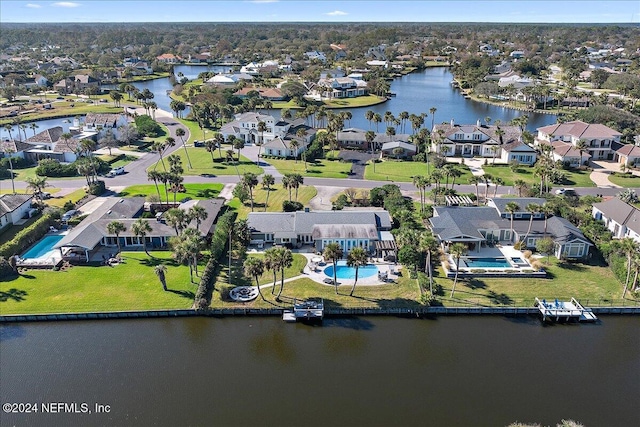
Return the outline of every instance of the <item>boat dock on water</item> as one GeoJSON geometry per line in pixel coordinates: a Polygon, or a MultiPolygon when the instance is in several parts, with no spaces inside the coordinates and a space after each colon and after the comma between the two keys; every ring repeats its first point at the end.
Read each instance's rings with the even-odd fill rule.
{"type": "Polygon", "coordinates": [[[306,321],[317,320],[322,321],[324,314],[324,302],[322,298],[315,298],[302,301],[294,300],[293,310],[287,310],[283,312],[283,320],[286,322],[295,322],[299,320],[308,320],[306,321]]]}
{"type": "Polygon", "coordinates": [[[593,313],[591,309],[583,307],[573,296],[570,301],[559,301],[556,299],[552,302],[548,302],[544,299],[540,300],[537,296],[535,299],[535,305],[540,312],[544,321],[569,321],[573,320],[581,322],[593,322],[597,320],[597,316],[593,313]]]}

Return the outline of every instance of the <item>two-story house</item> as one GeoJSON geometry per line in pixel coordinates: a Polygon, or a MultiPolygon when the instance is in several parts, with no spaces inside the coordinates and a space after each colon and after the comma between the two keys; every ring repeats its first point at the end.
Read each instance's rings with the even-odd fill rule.
{"type": "MultiPolygon", "coordinates": [[[[535,142],[536,145],[547,144],[553,146],[554,152],[559,153],[563,151],[567,151],[566,148],[578,148],[580,140],[585,142],[585,149],[584,154],[590,156],[591,159],[596,160],[613,159],[612,143],[619,143],[622,134],[602,124],[590,124],[580,121],[570,121],[572,122],[560,123],[543,127],[537,129],[538,133],[535,142]]],[[[562,157],[561,160],[565,161],[562,157]]]]}
{"type": "Polygon", "coordinates": [[[602,221],[608,230],[612,232],[615,239],[631,238],[640,244],[640,210],[616,197],[609,200],[599,203],[595,203],[592,208],[592,217],[597,220],[602,221]]]}
{"type": "Polygon", "coordinates": [[[331,78],[320,79],[317,84],[315,91],[320,97],[329,99],[340,98],[349,98],[366,95],[368,92],[367,84],[364,80],[359,80],[348,77],[335,77],[331,78]]]}

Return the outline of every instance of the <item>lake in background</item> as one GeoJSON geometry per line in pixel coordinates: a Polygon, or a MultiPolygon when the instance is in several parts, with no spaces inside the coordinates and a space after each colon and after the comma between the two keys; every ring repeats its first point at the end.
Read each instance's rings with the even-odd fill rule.
{"type": "MultiPolygon", "coordinates": [[[[397,95],[384,103],[369,107],[355,108],[350,109],[353,117],[350,123],[345,123],[345,127],[357,127],[367,130],[371,127],[365,117],[365,112],[370,109],[384,116],[385,111],[390,111],[397,117],[402,110],[414,114],[427,113],[424,126],[431,128],[432,117],[429,111],[432,106],[436,108],[434,123],[449,122],[453,119],[458,124],[475,124],[479,119],[483,125],[486,117],[506,123],[515,118],[526,113],[525,112],[465,99],[459,91],[451,86],[453,76],[447,68],[431,68],[394,79],[391,83],[391,91],[397,95]]],[[[171,112],[170,105],[171,99],[167,93],[173,88],[167,77],[143,82],[132,83],[140,90],[148,89],[155,94],[153,100],[161,109],[171,112]]],[[[180,65],[175,67],[174,73],[182,72],[187,78],[194,79],[203,71],[224,72],[229,71],[229,67],[180,65]]],[[[528,113],[529,117],[528,130],[534,132],[536,128],[556,123],[556,115],[528,113]]],[[[62,118],[35,122],[39,125],[38,132],[52,126],[65,125],[62,118]]],[[[8,132],[0,126],[0,138],[8,137],[8,132]]],[[[280,110],[271,110],[270,114],[280,118],[280,110]]],[[[386,128],[383,122],[379,126],[379,132],[384,132],[386,128]]],[[[405,131],[411,134],[411,126],[407,123],[405,131]]],[[[27,128],[27,137],[33,136],[33,132],[27,128]]],[[[189,113],[188,109],[183,112],[184,117],[189,113]]],[[[67,123],[64,131],[69,130],[67,123]]],[[[17,132],[12,131],[16,138],[17,132]]],[[[112,86],[104,85],[106,89],[112,86]]],[[[371,129],[375,130],[373,123],[371,129]]]]}
{"type": "Polygon", "coordinates": [[[326,319],[322,327],[283,323],[278,317],[191,318],[33,323],[0,326],[0,402],[85,402],[111,405],[110,415],[31,414],[18,416],[2,414],[2,425],[79,425],[352,426],[432,425],[437,426],[504,426],[516,421],[554,425],[564,418],[578,420],[586,426],[640,426],[637,402],[640,389],[640,317],[603,316],[600,324],[543,326],[536,317],[441,317],[431,320],[374,317],[326,319]]]}

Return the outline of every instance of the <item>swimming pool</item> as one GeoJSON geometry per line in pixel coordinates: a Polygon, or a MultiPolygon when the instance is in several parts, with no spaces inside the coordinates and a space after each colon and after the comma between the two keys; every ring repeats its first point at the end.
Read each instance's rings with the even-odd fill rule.
{"type": "Polygon", "coordinates": [[[512,268],[511,264],[504,258],[465,258],[462,260],[468,268],[512,268]]]}
{"type": "Polygon", "coordinates": [[[26,259],[43,259],[50,258],[58,250],[54,250],[53,247],[56,244],[65,236],[61,235],[47,235],[33,246],[29,250],[23,254],[21,258],[26,259]]]}
{"type": "MultiPolygon", "coordinates": [[[[355,267],[349,267],[346,265],[346,261],[338,261],[337,265],[336,276],[339,279],[355,279],[355,267]]],[[[372,264],[367,264],[367,265],[359,267],[358,272],[358,279],[363,278],[370,277],[374,275],[378,272],[378,268],[372,264]]],[[[334,278],[334,269],[333,264],[324,269],[324,274],[329,277],[334,278]]]]}

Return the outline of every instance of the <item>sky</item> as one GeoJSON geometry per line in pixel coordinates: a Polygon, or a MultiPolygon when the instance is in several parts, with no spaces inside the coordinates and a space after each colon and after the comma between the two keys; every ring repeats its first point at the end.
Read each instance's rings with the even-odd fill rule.
{"type": "Polygon", "coordinates": [[[599,1],[595,0],[521,0],[503,1],[499,0],[395,1],[346,0],[342,1],[262,0],[208,1],[179,0],[115,1],[89,0],[69,1],[1,0],[0,5],[0,23],[19,22],[230,22],[493,22],[516,23],[640,23],[640,0],[599,1]]]}

